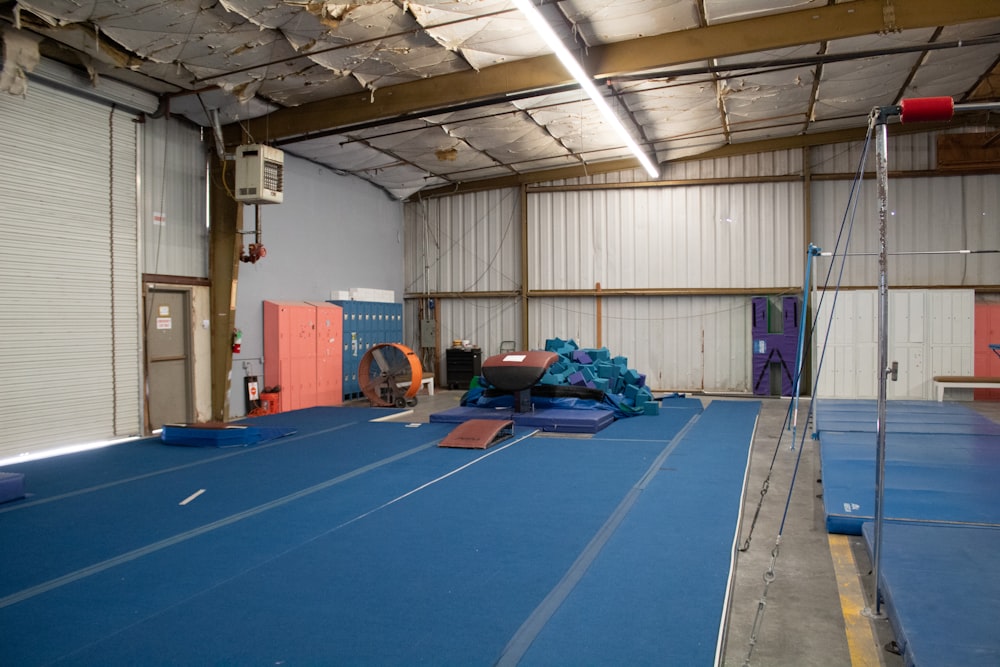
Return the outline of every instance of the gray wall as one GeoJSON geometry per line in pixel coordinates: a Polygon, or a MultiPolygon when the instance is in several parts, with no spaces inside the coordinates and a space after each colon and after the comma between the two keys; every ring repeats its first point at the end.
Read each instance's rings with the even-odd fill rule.
{"type": "MultiPolygon", "coordinates": [[[[324,301],[330,298],[331,291],[365,287],[396,291],[396,302],[402,302],[403,274],[403,205],[367,182],[343,175],[285,153],[285,190],[283,204],[261,206],[262,240],[267,256],[255,264],[240,263],[235,326],[243,332],[242,354],[234,355],[230,399],[230,416],[235,417],[245,414],[243,391],[245,375],[257,375],[263,383],[263,339],[262,302],[266,300],[287,301],[324,301]]],[[[253,205],[244,208],[244,229],[254,230],[255,211],[253,205]]],[[[244,237],[247,244],[253,241],[253,234],[244,237]]]]}

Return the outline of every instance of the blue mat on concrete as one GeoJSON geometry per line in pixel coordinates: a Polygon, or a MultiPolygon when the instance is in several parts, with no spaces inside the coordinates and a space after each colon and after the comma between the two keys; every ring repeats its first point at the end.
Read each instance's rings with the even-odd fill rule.
{"type": "MultiPolygon", "coordinates": [[[[880,578],[886,613],[890,620],[906,666],[931,667],[950,665],[966,667],[992,667],[1000,664],[1000,635],[997,631],[1000,614],[1000,577],[997,573],[997,555],[1000,551],[1000,529],[957,525],[901,523],[886,521],[883,525],[880,578]]],[[[873,553],[874,535],[873,524],[864,525],[864,535],[869,553],[873,553]]]]}
{"type": "MultiPolygon", "coordinates": [[[[888,401],[886,408],[886,433],[927,433],[980,435],[1000,435],[1000,425],[968,407],[954,403],[943,403],[928,401],[888,401]]],[[[877,404],[872,400],[834,399],[817,399],[814,409],[815,431],[821,434],[826,431],[875,433],[877,429],[877,404]]]]}
{"type": "Polygon", "coordinates": [[[581,433],[579,434],[596,433],[615,421],[612,411],[597,409],[581,410],[554,408],[537,409],[530,412],[518,413],[510,408],[488,408],[468,406],[459,406],[432,414],[429,419],[433,423],[462,423],[471,419],[490,419],[513,420],[516,426],[535,428],[548,432],[581,433]]]}
{"type": "MultiPolygon", "coordinates": [[[[1000,523],[1000,436],[888,433],[886,439],[886,461],[884,485],[885,518],[988,523],[1000,523]]],[[[874,519],[876,446],[874,434],[824,432],[820,440],[824,507],[828,532],[860,535],[862,523],[874,519]]]]}
{"type": "MultiPolygon", "coordinates": [[[[121,446],[102,451],[105,462],[117,455],[142,465],[96,484],[87,479],[40,486],[36,496],[3,513],[5,534],[19,549],[0,552],[0,664],[302,664],[493,665],[511,638],[586,552],[598,557],[566,601],[567,612],[589,614],[589,626],[603,628],[613,664],[661,664],[673,654],[677,664],[706,664],[714,654],[728,581],[751,428],[750,414],[759,403],[719,403],[708,417],[662,421],[663,439],[620,440],[518,437],[486,451],[440,449],[434,444],[450,430],[448,424],[337,423],[252,448],[229,451],[137,445],[158,461],[154,466],[121,446]],[[622,553],[643,567],[615,580],[614,568],[629,567],[622,553]],[[611,524],[606,554],[590,545],[611,524]],[[622,598],[608,601],[599,589],[610,586],[622,598]]],[[[566,636],[543,625],[538,646],[569,657],[579,653],[579,627],[566,636]]],[[[71,456],[92,471],[87,452],[71,456]]],[[[62,463],[62,474],[73,474],[74,466],[62,463]]]]}
{"type": "MultiPolygon", "coordinates": [[[[963,405],[925,401],[892,401],[887,404],[886,464],[884,501],[886,518],[987,523],[1000,523],[1000,486],[993,481],[1000,475],[1000,425],[963,405]]],[[[874,519],[876,436],[876,401],[820,399],[815,409],[823,478],[826,524],[829,532],[860,535],[862,523],[874,519]]]]}

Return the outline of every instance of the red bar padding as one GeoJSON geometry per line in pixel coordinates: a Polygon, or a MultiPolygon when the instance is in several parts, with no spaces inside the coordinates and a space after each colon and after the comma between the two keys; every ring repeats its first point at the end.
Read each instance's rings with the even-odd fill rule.
{"type": "Polygon", "coordinates": [[[900,119],[902,123],[945,121],[951,120],[954,114],[954,103],[952,97],[931,97],[927,98],[914,98],[902,100],[900,119]]]}

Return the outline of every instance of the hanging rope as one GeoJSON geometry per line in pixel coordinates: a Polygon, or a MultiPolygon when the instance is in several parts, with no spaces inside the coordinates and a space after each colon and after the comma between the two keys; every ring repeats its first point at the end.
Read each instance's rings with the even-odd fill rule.
{"type": "MultiPolygon", "coordinates": [[[[839,259],[840,265],[824,338],[818,363],[816,375],[813,379],[812,396],[807,414],[806,424],[810,423],[814,415],[816,391],[821,374],[833,318],[846,264],[846,256],[860,200],[859,192],[874,125],[870,123],[848,201],[832,255],[833,260],[828,268],[823,285],[824,289],[816,308],[816,312],[810,326],[810,340],[817,329],[823,301],[827,294],[834,267],[839,259]]],[[[743,665],[749,667],[763,621],[769,586],[776,578],[775,567],[780,551],[784,531],[791,505],[792,495],[800,466],[808,429],[803,428],[780,523],[768,566],[763,575],[764,588],[759,599],[748,642],[748,650],[743,665]]],[[[764,498],[767,494],[783,434],[789,423],[794,403],[790,402],[781,431],[777,440],[768,471],[764,481],[750,530],[741,551],[748,550],[764,498]]],[[[796,383],[800,380],[801,369],[796,374],[796,383]]]]}

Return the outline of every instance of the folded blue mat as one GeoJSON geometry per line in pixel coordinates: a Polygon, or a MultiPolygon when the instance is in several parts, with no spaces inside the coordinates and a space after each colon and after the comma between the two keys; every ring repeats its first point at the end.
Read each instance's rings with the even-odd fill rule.
{"type": "Polygon", "coordinates": [[[0,503],[6,502],[24,497],[25,493],[24,482],[24,475],[21,473],[5,472],[0,472],[0,503]]]}
{"type": "Polygon", "coordinates": [[[540,429],[547,432],[586,433],[596,433],[615,421],[614,415],[610,410],[598,409],[583,410],[554,408],[536,409],[531,412],[517,413],[509,408],[487,408],[467,406],[460,406],[432,414],[429,419],[433,423],[462,423],[471,419],[492,419],[513,420],[516,426],[522,426],[540,429]]]}

